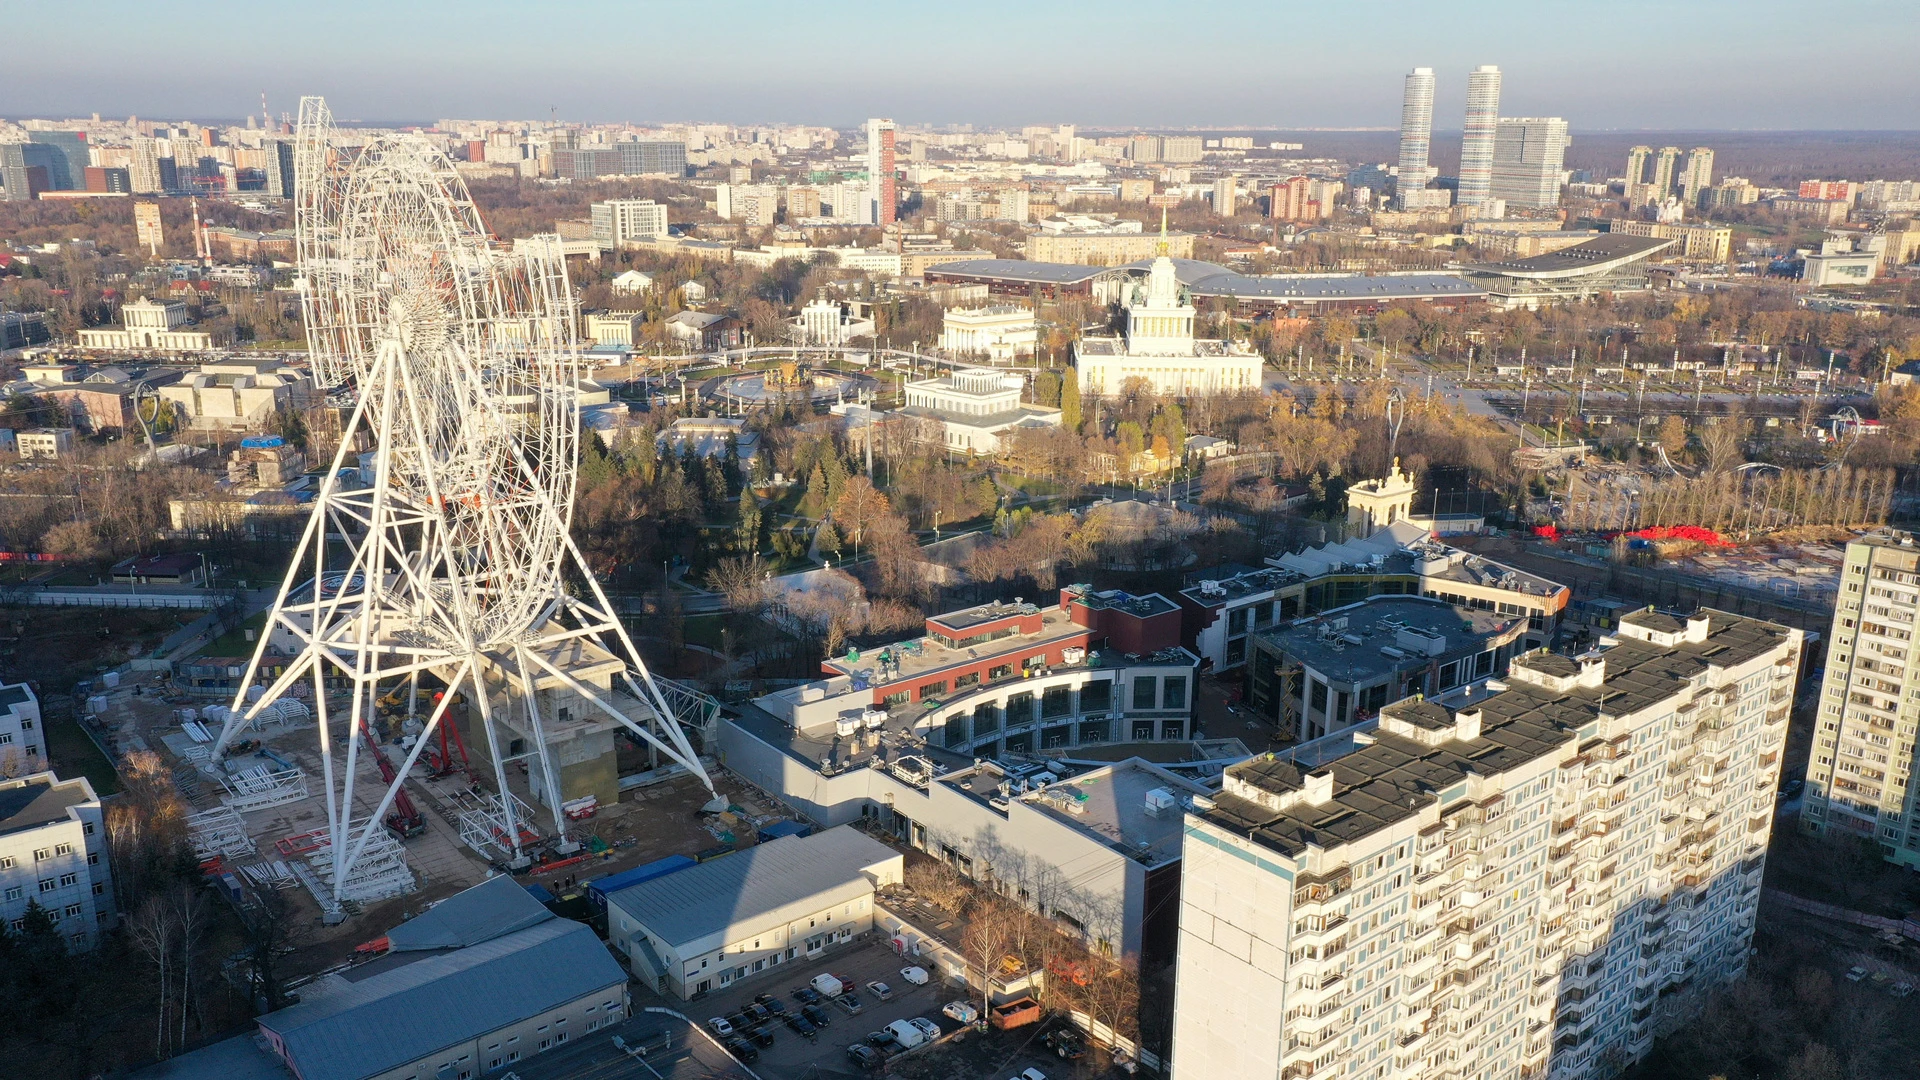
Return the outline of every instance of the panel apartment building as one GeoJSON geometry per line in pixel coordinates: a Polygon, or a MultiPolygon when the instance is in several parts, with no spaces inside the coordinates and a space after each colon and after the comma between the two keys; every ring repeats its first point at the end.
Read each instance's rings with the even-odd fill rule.
{"type": "Polygon", "coordinates": [[[1910,868],[1920,866],[1920,838],[1911,773],[1920,698],[1908,688],[1920,685],[1920,651],[1912,648],[1916,625],[1920,620],[1920,545],[1911,533],[1888,530],[1849,543],[1844,562],[1815,734],[1807,772],[1807,795],[1801,827],[1812,834],[1833,832],[1878,840],[1887,859],[1910,868]]]}
{"type": "Polygon", "coordinates": [[[1614,1075],[1697,1010],[1704,994],[1745,970],[1802,637],[1798,630],[1711,610],[1682,617],[1646,610],[1629,615],[1599,649],[1576,658],[1538,653],[1517,659],[1494,693],[1392,703],[1375,722],[1228,768],[1219,795],[1197,802],[1187,821],[1172,1055],[1174,1080],[1366,1077],[1382,1080],[1563,1080],[1614,1075]]]}

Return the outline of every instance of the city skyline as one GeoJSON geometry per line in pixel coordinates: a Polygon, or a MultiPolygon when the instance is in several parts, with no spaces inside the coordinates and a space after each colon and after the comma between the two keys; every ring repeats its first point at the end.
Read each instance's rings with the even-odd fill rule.
{"type": "Polygon", "coordinates": [[[417,121],[446,116],[545,117],[551,108],[570,121],[808,123],[852,128],[877,111],[914,125],[970,122],[982,126],[1071,121],[1086,127],[1214,124],[1284,130],[1392,127],[1395,117],[1394,80],[1416,65],[1437,70],[1436,114],[1451,118],[1463,114],[1468,71],[1498,63],[1506,77],[1503,109],[1511,115],[1564,115],[1576,130],[1908,130],[1920,75],[1899,62],[1899,45],[1920,31],[1920,11],[1880,0],[1857,0],[1823,22],[1772,19],[1719,2],[1673,7],[1631,2],[1615,9],[1627,26],[1653,27],[1626,49],[1567,45],[1571,23],[1496,0],[1471,5],[1475,18],[1409,16],[1367,25],[1365,38],[1345,48],[1304,47],[1351,32],[1335,12],[1302,7],[1280,20],[1262,6],[1228,3],[1226,17],[1285,30],[1220,35],[1217,21],[1166,22],[1142,5],[1094,21],[1084,9],[1020,9],[1017,23],[991,17],[996,4],[953,26],[917,10],[888,10],[884,19],[805,19],[777,5],[735,4],[722,36],[710,9],[648,8],[642,21],[628,8],[582,5],[568,25],[506,3],[424,4],[397,11],[354,0],[315,13],[249,9],[185,25],[135,18],[131,4],[90,4],[98,18],[76,18],[72,8],[20,10],[10,20],[17,33],[43,47],[13,56],[8,116],[241,116],[256,110],[263,89],[277,113],[303,93],[331,94],[344,118],[417,121]],[[1184,54],[1206,58],[1213,80],[1136,79],[1115,86],[1107,76],[1116,54],[1155,60],[1184,54]],[[1844,47],[1855,70],[1876,73],[1873,93],[1840,81],[1779,78],[1829,47],[1844,47]],[[82,84],[59,58],[93,56],[95,74],[82,84]],[[446,45],[425,56],[403,43],[427,33],[446,45]],[[181,68],[174,61],[191,54],[221,57],[221,63],[181,68]],[[704,37],[726,45],[725,54],[697,47],[704,37]],[[693,47],[650,51],[663,38],[693,47]],[[1849,32],[1865,22],[1879,29],[1865,37],[1849,32]]]}

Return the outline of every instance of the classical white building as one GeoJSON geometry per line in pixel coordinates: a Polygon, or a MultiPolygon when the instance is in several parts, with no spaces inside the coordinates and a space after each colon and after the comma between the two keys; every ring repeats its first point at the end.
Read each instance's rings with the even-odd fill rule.
{"type": "Polygon", "coordinates": [[[1376,720],[1226,769],[1220,794],[1196,801],[1186,823],[1172,1056],[1174,1080],[1254,1080],[1325,1075],[1393,1080],[1571,1080],[1618,1075],[1746,970],[1802,638],[1801,631],[1712,610],[1679,617],[1647,610],[1627,615],[1600,649],[1578,657],[1537,653],[1516,660],[1499,688],[1389,704],[1376,720]]]}
{"type": "Polygon", "coordinates": [[[981,369],[960,369],[945,377],[909,383],[906,387],[906,406],[896,414],[938,424],[942,444],[955,451],[984,454],[998,453],[1003,437],[1016,428],[1035,426],[1059,426],[1060,409],[1022,403],[1020,399],[1025,383],[1021,375],[981,369]]]}
{"type": "Polygon", "coordinates": [[[22,458],[33,459],[60,460],[72,454],[74,447],[74,429],[70,427],[45,427],[19,430],[15,433],[17,451],[22,458]]]}
{"type": "Polygon", "coordinates": [[[645,292],[652,287],[654,278],[650,275],[637,270],[627,270],[617,275],[612,279],[611,286],[612,291],[621,295],[636,295],[645,292]]]}
{"type": "Polygon", "coordinates": [[[162,402],[175,407],[187,417],[192,427],[202,429],[243,429],[255,427],[270,418],[278,408],[293,404],[294,387],[301,375],[290,366],[276,361],[234,361],[209,362],[178,382],[157,389],[162,402]]]}
{"type": "MultiPolygon", "coordinates": [[[[62,781],[50,770],[0,780],[0,917],[14,933],[23,928],[28,905],[37,903],[53,919],[55,928],[77,948],[90,949],[100,932],[115,925],[116,916],[101,803],[85,777],[62,781]]],[[[16,701],[8,723],[25,718],[16,701]]],[[[0,688],[0,694],[26,690],[24,686],[0,688]]],[[[34,701],[33,714],[37,733],[37,705],[34,701]]]]}
{"type": "Polygon", "coordinates": [[[1017,304],[1006,304],[979,308],[947,309],[944,313],[940,347],[952,356],[983,356],[992,361],[1009,361],[1021,355],[1031,356],[1036,351],[1038,338],[1036,319],[1031,309],[1017,304]]]}
{"type": "Polygon", "coordinates": [[[142,298],[123,305],[121,311],[122,327],[79,330],[79,347],[103,349],[142,349],[169,352],[204,351],[214,347],[210,332],[179,329],[188,323],[187,305],[179,302],[155,302],[142,298]]]}
{"type": "Polygon", "coordinates": [[[1123,336],[1086,337],[1075,345],[1076,367],[1083,394],[1118,394],[1129,378],[1145,379],[1157,395],[1176,396],[1257,389],[1261,383],[1262,364],[1259,355],[1239,343],[1194,338],[1195,307],[1185,289],[1179,284],[1176,269],[1163,244],[1144,284],[1134,286],[1125,305],[1126,328],[1123,336]]]}
{"type": "Polygon", "coordinates": [[[595,345],[610,346],[631,346],[639,344],[641,327],[645,318],[644,313],[614,311],[589,314],[584,319],[584,336],[595,345]]]}
{"type": "Polygon", "coordinates": [[[822,295],[805,306],[798,315],[789,320],[796,345],[835,346],[843,345],[855,337],[872,337],[875,331],[874,320],[853,318],[841,304],[822,295]]]}

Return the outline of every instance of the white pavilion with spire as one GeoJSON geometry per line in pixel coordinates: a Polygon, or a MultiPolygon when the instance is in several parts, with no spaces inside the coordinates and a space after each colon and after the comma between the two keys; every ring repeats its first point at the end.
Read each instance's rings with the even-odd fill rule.
{"type": "Polygon", "coordinates": [[[1179,280],[1176,265],[1167,252],[1165,212],[1163,208],[1162,243],[1144,282],[1133,285],[1124,304],[1125,326],[1121,335],[1083,337],[1075,346],[1076,369],[1083,394],[1118,394],[1129,378],[1144,378],[1158,395],[1180,397],[1208,393],[1256,389],[1260,386],[1262,366],[1259,355],[1240,343],[1196,338],[1194,331],[1196,308],[1179,280]]]}

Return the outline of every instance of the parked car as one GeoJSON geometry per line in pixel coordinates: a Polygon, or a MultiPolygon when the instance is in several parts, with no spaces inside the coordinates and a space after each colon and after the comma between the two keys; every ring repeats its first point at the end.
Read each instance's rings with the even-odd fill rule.
{"type": "Polygon", "coordinates": [[[979,1010],[966,1001],[953,1001],[943,1006],[942,1012],[949,1017],[963,1024],[971,1024],[979,1019],[979,1010]]]}
{"type": "Polygon", "coordinates": [[[804,986],[793,988],[792,993],[795,998],[804,1005],[816,1003],[821,1000],[821,996],[811,988],[804,986]]]}
{"type": "Polygon", "coordinates": [[[1867,976],[1868,972],[1864,967],[1858,966],[1853,966],[1846,972],[1845,977],[1848,981],[1857,982],[1864,980],[1867,976]]]}
{"type": "Polygon", "coordinates": [[[772,1014],[762,1005],[756,1002],[747,1004],[742,1008],[742,1012],[757,1022],[762,1022],[768,1020],[772,1014]]]}
{"type": "Polygon", "coordinates": [[[844,992],[842,979],[838,976],[827,973],[823,973],[814,977],[809,984],[811,989],[824,996],[837,996],[844,992]]]}
{"type": "Polygon", "coordinates": [[[891,1031],[883,1029],[868,1033],[864,1040],[870,1045],[884,1051],[898,1042],[891,1031]]]}
{"type": "Polygon", "coordinates": [[[849,995],[855,994],[857,990],[857,986],[854,981],[844,976],[837,976],[840,981],[842,995],[849,995]]]}
{"type": "Polygon", "coordinates": [[[723,1044],[730,1054],[743,1063],[751,1063],[758,1059],[758,1050],[746,1039],[737,1036],[726,1039],[723,1044]]]}
{"type": "Polygon", "coordinates": [[[880,1052],[870,1046],[863,1043],[851,1044],[847,1049],[848,1057],[858,1066],[869,1069],[877,1068],[884,1060],[880,1052]]]}
{"type": "Polygon", "coordinates": [[[786,1007],[783,1001],[774,995],[763,993],[756,995],[754,1000],[771,1014],[775,1016],[783,1015],[786,1011],[786,1007]]]}
{"type": "Polygon", "coordinates": [[[926,969],[918,966],[910,966],[901,969],[901,977],[911,985],[925,985],[929,982],[930,976],[926,969]]]}
{"type": "Polygon", "coordinates": [[[725,1018],[736,1032],[741,1032],[754,1025],[754,1018],[743,1012],[730,1014],[725,1018]]]}
{"type": "Polygon", "coordinates": [[[850,1014],[858,1014],[865,1008],[856,994],[848,993],[832,999],[835,1004],[841,1007],[850,1014]]]}
{"type": "Polygon", "coordinates": [[[1034,1067],[1030,1067],[1025,1069],[1010,1080],[1047,1080],[1046,1075],[1040,1070],[1034,1067]]]}
{"type": "Polygon", "coordinates": [[[810,1004],[802,1007],[801,1012],[803,1016],[817,1027],[822,1028],[831,1026],[832,1019],[825,1009],[818,1005],[810,1004]]]}
{"type": "Polygon", "coordinates": [[[789,1028],[801,1036],[811,1039],[816,1035],[817,1029],[808,1019],[797,1013],[792,1013],[785,1016],[784,1021],[789,1028]]]}
{"type": "Polygon", "coordinates": [[[709,1018],[708,1025],[713,1033],[721,1038],[725,1038],[732,1035],[734,1031],[734,1027],[727,1019],[719,1017],[709,1018]]]}
{"type": "Polygon", "coordinates": [[[893,996],[893,991],[887,983],[878,981],[873,981],[866,984],[866,989],[875,996],[877,1000],[883,1002],[891,1000],[893,996]]]}
{"type": "Polygon", "coordinates": [[[923,1017],[908,1018],[908,1022],[918,1029],[929,1039],[938,1038],[941,1033],[938,1023],[923,1017]]]}
{"type": "Polygon", "coordinates": [[[771,1024],[764,1024],[753,1028],[745,1033],[746,1037],[762,1048],[771,1047],[775,1041],[774,1034],[771,1024]]]}

